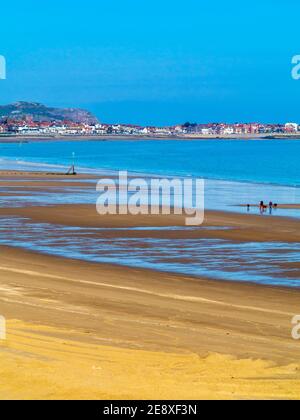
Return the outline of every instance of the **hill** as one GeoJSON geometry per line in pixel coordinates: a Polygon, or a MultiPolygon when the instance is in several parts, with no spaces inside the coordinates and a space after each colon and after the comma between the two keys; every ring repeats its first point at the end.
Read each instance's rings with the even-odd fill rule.
{"type": "Polygon", "coordinates": [[[48,107],[42,104],[33,102],[18,102],[13,104],[2,106],[0,106],[0,119],[5,120],[5,119],[24,120],[28,118],[38,122],[45,121],[62,121],[66,120],[74,122],[79,123],[95,124],[99,122],[97,118],[91,113],[87,111],[82,109],[70,108],[54,108],[48,107]]]}

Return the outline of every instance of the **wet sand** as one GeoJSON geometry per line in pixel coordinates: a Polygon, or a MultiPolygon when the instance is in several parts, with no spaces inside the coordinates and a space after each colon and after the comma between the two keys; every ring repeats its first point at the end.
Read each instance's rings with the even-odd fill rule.
{"type": "Polygon", "coordinates": [[[18,182],[22,181],[24,178],[29,179],[43,181],[64,180],[64,181],[68,180],[72,181],[76,180],[99,179],[99,175],[88,174],[84,174],[68,175],[64,173],[53,172],[23,171],[0,170],[0,181],[3,182],[8,179],[8,180],[18,182]]]}
{"type": "MultiPolygon", "coordinates": [[[[193,231],[183,231],[175,232],[171,231],[157,232],[151,232],[151,236],[164,237],[199,238],[203,237],[208,238],[216,238],[239,241],[246,241],[263,242],[270,241],[293,242],[300,242],[300,220],[280,217],[276,217],[268,218],[268,216],[240,214],[212,211],[205,211],[205,218],[204,227],[216,227],[221,229],[209,230],[196,229],[193,231]],[[224,226],[229,229],[223,230],[224,226]]],[[[0,209],[0,216],[11,215],[26,217],[38,222],[57,224],[69,226],[90,227],[120,228],[141,227],[185,226],[185,219],[184,215],[170,215],[166,216],[158,215],[140,215],[136,216],[126,215],[110,215],[103,217],[98,214],[95,205],[55,205],[43,207],[37,206],[21,208],[0,209]]],[[[138,235],[143,236],[148,234],[141,231],[138,235]]],[[[123,236],[130,234],[128,231],[123,236]]]]}
{"type": "MultiPolygon", "coordinates": [[[[96,264],[44,255],[10,247],[0,246],[0,313],[7,318],[7,341],[0,341],[0,399],[67,399],[103,399],[110,398],[133,399],[159,398],[260,399],[300,398],[300,344],[291,337],[291,320],[300,310],[300,290],[224,282],[104,264],[96,264]]],[[[207,212],[205,226],[220,226],[220,231],[158,232],[157,235],[215,235],[241,241],[300,241],[299,220],[214,212],[207,212]],[[231,228],[223,232],[223,226],[231,228]]],[[[134,218],[126,216],[100,217],[93,206],[68,206],[64,206],[0,209],[0,216],[11,215],[23,215],[36,221],[75,226],[129,227],[134,226],[183,226],[183,217],[142,216],[134,218]]]]}
{"type": "MultiPolygon", "coordinates": [[[[281,204],[276,207],[279,209],[300,209],[300,204],[281,204]]],[[[250,207],[251,208],[258,208],[259,210],[259,205],[255,204],[251,204],[250,207]]],[[[239,206],[242,207],[247,207],[247,204],[243,204],[239,206]]],[[[269,209],[269,207],[266,202],[265,205],[267,205],[267,212],[269,209]]],[[[276,210],[277,209],[273,208],[274,213],[276,214],[276,210]]]]}

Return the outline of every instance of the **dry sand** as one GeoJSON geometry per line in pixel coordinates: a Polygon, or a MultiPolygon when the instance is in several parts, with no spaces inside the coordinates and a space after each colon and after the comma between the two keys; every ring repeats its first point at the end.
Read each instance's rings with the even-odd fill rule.
{"type": "MultiPolygon", "coordinates": [[[[7,318],[7,341],[0,341],[0,399],[84,399],[145,399],[150,398],[241,399],[256,398],[260,399],[300,398],[300,343],[291,338],[291,319],[300,312],[300,290],[213,281],[145,270],[76,261],[42,255],[8,247],[0,247],[0,313],[7,318]]],[[[0,215],[25,215],[37,221],[83,226],[104,226],[108,227],[182,225],[184,219],[175,215],[170,219],[156,216],[135,218],[121,217],[100,218],[92,206],[55,206],[41,208],[1,209],[0,215]]],[[[206,225],[230,227],[229,231],[197,231],[197,235],[215,235],[233,240],[271,240],[300,241],[299,222],[294,220],[211,212],[206,217],[206,225]]]]}

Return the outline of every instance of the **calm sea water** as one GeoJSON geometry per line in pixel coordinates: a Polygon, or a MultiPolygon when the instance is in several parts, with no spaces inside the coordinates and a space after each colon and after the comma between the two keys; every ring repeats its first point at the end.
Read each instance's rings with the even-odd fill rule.
{"type": "MultiPolygon", "coordinates": [[[[287,204],[300,203],[300,140],[236,141],[215,140],[201,141],[95,141],[26,143],[18,144],[0,144],[0,169],[20,169],[33,170],[47,168],[63,169],[71,165],[73,152],[78,171],[110,171],[125,170],[138,173],[185,177],[191,176],[206,178],[206,208],[244,212],[244,208],[236,207],[240,204],[257,203],[261,200],[287,204]]],[[[300,210],[278,210],[277,215],[296,217],[300,217],[300,210]]],[[[94,203],[94,196],[86,199],[94,203]]]]}
{"type": "Polygon", "coordinates": [[[289,186],[296,186],[300,185],[299,165],[300,161],[300,140],[242,141],[209,140],[205,141],[188,141],[113,141],[69,142],[63,141],[59,142],[11,144],[0,144],[0,163],[2,167],[6,164],[2,159],[12,159],[22,165],[22,162],[68,166],[71,161],[72,152],[76,153],[77,165],[82,168],[95,169],[127,170],[143,173],[151,173],[164,175],[193,176],[232,181],[247,181],[253,183],[270,183],[289,186]]]}

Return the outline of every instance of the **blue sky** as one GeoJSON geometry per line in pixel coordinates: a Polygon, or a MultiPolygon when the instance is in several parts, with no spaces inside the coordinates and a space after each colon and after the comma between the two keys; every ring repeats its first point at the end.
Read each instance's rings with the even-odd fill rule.
{"type": "Polygon", "coordinates": [[[0,52],[7,60],[7,81],[0,81],[0,104],[21,100],[39,101],[52,106],[67,106],[87,108],[96,113],[103,122],[125,122],[145,124],[170,124],[191,121],[203,122],[212,121],[280,121],[300,121],[300,82],[291,78],[291,60],[293,55],[300,54],[299,17],[300,5],[298,0],[254,0],[250,1],[222,0],[208,1],[194,0],[89,0],[72,2],[65,0],[46,2],[36,0],[17,1],[1,3],[0,52]]]}

